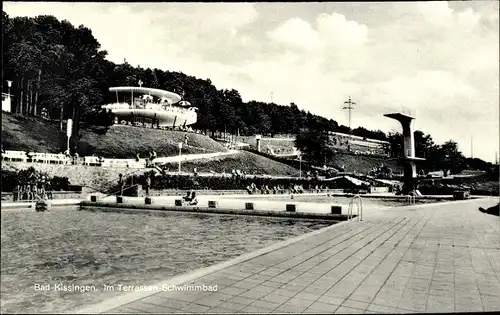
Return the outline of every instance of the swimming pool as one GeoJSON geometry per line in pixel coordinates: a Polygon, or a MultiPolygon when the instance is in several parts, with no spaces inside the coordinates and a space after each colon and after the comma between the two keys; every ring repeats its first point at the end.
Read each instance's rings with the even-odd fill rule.
{"type": "Polygon", "coordinates": [[[152,284],[183,273],[218,263],[269,245],[276,242],[328,226],[333,222],[316,222],[275,218],[172,213],[160,216],[141,214],[133,214],[63,210],[44,213],[28,212],[14,212],[2,213],[1,244],[2,248],[1,267],[2,280],[1,285],[2,297],[1,301],[2,311],[6,313],[19,312],[64,312],[99,302],[119,294],[119,292],[103,292],[102,285],[145,285],[152,284]],[[74,292],[62,292],[35,290],[35,284],[57,284],[94,285],[99,291],[86,293],[74,292]]]}

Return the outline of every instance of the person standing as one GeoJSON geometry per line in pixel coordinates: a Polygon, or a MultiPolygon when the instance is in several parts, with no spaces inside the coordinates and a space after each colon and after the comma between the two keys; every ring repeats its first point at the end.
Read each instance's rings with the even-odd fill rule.
{"type": "Polygon", "coordinates": [[[53,195],[51,183],[51,179],[47,178],[45,185],[45,190],[47,198],[48,199],[53,199],[53,195]]]}
{"type": "Polygon", "coordinates": [[[41,193],[42,199],[47,199],[47,188],[48,178],[44,175],[43,177],[42,175],[41,186],[42,189],[41,193]]]}
{"type": "Polygon", "coordinates": [[[37,195],[42,196],[43,196],[42,193],[43,188],[42,190],[43,183],[42,185],[44,178],[44,176],[40,176],[42,177],[37,178],[36,185],[36,191],[37,195]]]}
{"type": "Polygon", "coordinates": [[[20,200],[21,188],[19,184],[17,184],[14,189],[13,192],[13,200],[14,202],[20,200]]]}
{"type": "Polygon", "coordinates": [[[33,172],[32,171],[29,175],[29,181],[28,179],[29,187],[29,195],[28,199],[30,200],[34,200],[35,198],[36,191],[37,185],[37,177],[35,173],[33,172]]]}
{"type": "Polygon", "coordinates": [[[150,197],[149,196],[149,193],[151,185],[151,176],[149,175],[146,176],[146,181],[145,186],[146,196],[150,197]]]}
{"type": "Polygon", "coordinates": [[[120,191],[119,189],[120,196],[123,196],[124,185],[124,181],[123,176],[120,172],[119,177],[118,183],[119,187],[120,191]]]}

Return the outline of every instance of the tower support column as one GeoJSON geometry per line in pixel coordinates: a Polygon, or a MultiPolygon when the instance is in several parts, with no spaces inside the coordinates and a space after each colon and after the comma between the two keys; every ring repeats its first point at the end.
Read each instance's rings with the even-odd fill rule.
{"type": "Polygon", "coordinates": [[[426,159],[422,158],[417,158],[415,155],[415,146],[413,124],[414,117],[408,115],[403,113],[398,112],[384,115],[385,116],[397,120],[401,123],[403,131],[403,151],[401,155],[404,162],[403,194],[406,194],[417,189],[417,180],[416,161],[421,161],[426,159]]]}

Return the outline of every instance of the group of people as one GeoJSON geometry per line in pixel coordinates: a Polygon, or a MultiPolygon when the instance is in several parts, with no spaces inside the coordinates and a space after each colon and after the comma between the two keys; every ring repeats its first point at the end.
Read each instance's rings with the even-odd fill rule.
{"type": "Polygon", "coordinates": [[[238,177],[245,177],[247,175],[246,172],[238,169],[232,169],[231,174],[231,175],[233,178],[238,177]]]}
{"type": "Polygon", "coordinates": [[[38,175],[33,172],[28,175],[27,180],[19,183],[14,189],[13,193],[13,197],[14,201],[33,201],[39,199],[53,199],[53,194],[52,192],[50,179],[45,175],[38,175]]]}
{"type": "Polygon", "coordinates": [[[183,200],[184,205],[197,205],[198,203],[197,197],[196,196],[196,192],[194,191],[188,191],[184,197],[182,198],[183,200]]]}
{"type": "MultiPolygon", "coordinates": [[[[148,158],[146,158],[146,167],[151,167],[153,166],[152,161],[157,158],[157,154],[155,150],[153,150],[149,152],[148,158]]],[[[141,158],[140,155],[139,151],[136,155],[136,161],[139,162],[141,158]]]]}
{"type": "Polygon", "coordinates": [[[296,194],[305,192],[302,186],[303,185],[290,184],[290,186],[287,190],[283,185],[278,185],[274,186],[270,189],[268,185],[262,185],[259,189],[255,183],[251,183],[250,185],[246,187],[247,192],[250,194],[254,194],[258,193],[265,194],[273,194],[286,193],[291,193],[296,194]]]}
{"type": "Polygon", "coordinates": [[[393,178],[394,176],[392,169],[383,164],[382,164],[378,167],[373,167],[369,174],[378,178],[393,178]]]}

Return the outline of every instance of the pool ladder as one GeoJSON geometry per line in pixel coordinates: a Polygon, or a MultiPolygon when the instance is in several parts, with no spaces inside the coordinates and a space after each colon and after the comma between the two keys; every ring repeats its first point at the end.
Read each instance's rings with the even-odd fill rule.
{"type": "Polygon", "coordinates": [[[358,221],[362,221],[363,205],[362,199],[360,195],[356,195],[354,196],[353,196],[349,204],[347,218],[347,220],[349,220],[353,218],[353,211],[354,205],[356,205],[357,215],[357,217],[358,221]]]}
{"type": "Polygon", "coordinates": [[[415,205],[416,201],[416,193],[414,191],[410,191],[408,195],[406,195],[405,200],[406,203],[410,205],[415,205]]]}

